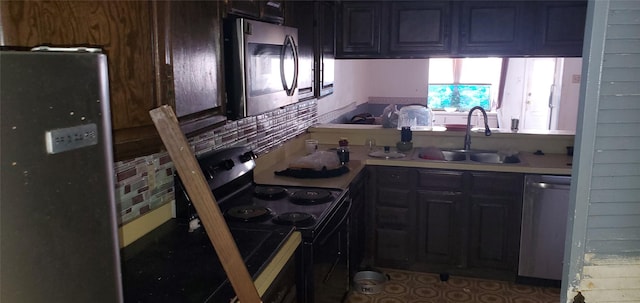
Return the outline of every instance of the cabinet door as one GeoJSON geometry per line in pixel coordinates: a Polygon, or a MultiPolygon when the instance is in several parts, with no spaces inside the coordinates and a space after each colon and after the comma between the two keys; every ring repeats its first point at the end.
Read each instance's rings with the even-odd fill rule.
{"type": "Polygon", "coordinates": [[[574,56],[582,56],[582,50],[586,17],[587,1],[543,1],[545,2],[535,2],[536,8],[535,26],[534,47],[533,51],[535,55],[574,56]]]}
{"type": "Polygon", "coordinates": [[[102,48],[108,57],[109,85],[110,101],[116,160],[123,160],[160,150],[161,143],[149,115],[148,111],[164,103],[157,94],[154,49],[152,42],[155,38],[152,28],[153,12],[149,1],[2,1],[0,8],[2,15],[0,29],[3,38],[1,44],[7,46],[23,46],[30,47],[39,45],[66,46],[88,45],[102,48]]]}
{"type": "Polygon", "coordinates": [[[431,54],[448,54],[451,50],[450,32],[451,22],[451,15],[450,11],[451,2],[445,1],[422,1],[418,2],[412,1],[403,1],[397,2],[393,1],[390,6],[390,24],[389,28],[390,32],[389,50],[392,55],[396,54],[413,55],[421,57],[431,54]]]}
{"type": "Polygon", "coordinates": [[[376,231],[377,236],[376,255],[377,265],[387,266],[400,265],[402,264],[407,265],[414,260],[414,244],[415,242],[409,231],[384,229],[378,228],[376,231]]]}
{"type": "Polygon", "coordinates": [[[511,173],[472,172],[470,189],[470,202],[469,251],[468,255],[470,267],[477,268],[504,270],[508,272],[515,273],[517,269],[517,263],[520,233],[523,186],[524,178],[523,174],[511,173]]]}
{"type": "MultiPolygon", "coordinates": [[[[168,26],[170,34],[169,50],[171,55],[170,61],[165,63],[169,65],[173,87],[173,94],[176,115],[180,118],[184,128],[185,124],[189,125],[189,118],[197,117],[201,120],[203,115],[212,119],[211,124],[224,120],[224,116],[221,109],[224,91],[223,87],[221,41],[221,20],[218,2],[202,1],[168,1],[170,13],[170,22],[168,26]]],[[[212,126],[200,124],[196,127],[212,126]]],[[[187,133],[195,129],[187,129],[187,133]]]]}
{"type": "Polygon", "coordinates": [[[364,259],[366,247],[365,246],[365,233],[367,230],[367,220],[365,220],[365,206],[366,202],[365,197],[365,188],[366,170],[363,170],[354,180],[350,185],[349,190],[352,201],[352,212],[350,216],[350,232],[349,236],[350,242],[349,253],[351,277],[359,270],[360,266],[364,259]]]}
{"type": "Polygon", "coordinates": [[[477,55],[481,54],[492,55],[520,55],[524,54],[526,46],[525,39],[531,35],[528,25],[529,18],[525,13],[526,2],[522,1],[465,1],[461,3],[461,10],[459,36],[459,53],[477,55]]]}
{"type": "Polygon", "coordinates": [[[260,14],[260,18],[263,20],[280,24],[282,24],[284,20],[285,6],[285,1],[281,0],[263,0],[260,4],[261,9],[260,14]]]}
{"type": "Polygon", "coordinates": [[[225,0],[226,4],[226,9],[227,13],[237,15],[243,17],[252,17],[256,19],[260,17],[261,5],[261,1],[257,0],[225,0]]]}
{"type": "Polygon", "coordinates": [[[316,13],[315,8],[315,3],[312,1],[296,1],[291,2],[287,5],[285,23],[287,25],[298,29],[298,39],[297,43],[299,59],[298,64],[298,99],[303,100],[310,99],[315,97],[316,75],[315,76],[316,52],[317,52],[315,44],[316,34],[314,23],[314,17],[316,13]]]}
{"type": "Polygon", "coordinates": [[[462,207],[464,200],[464,195],[460,192],[444,192],[419,190],[417,195],[418,225],[418,260],[431,264],[444,265],[458,265],[461,261],[461,244],[463,237],[462,230],[464,227],[464,215],[462,207]]]}
{"type": "Polygon", "coordinates": [[[317,60],[318,64],[317,69],[319,71],[317,79],[318,79],[318,97],[322,97],[333,93],[334,87],[335,45],[336,17],[336,13],[335,2],[325,1],[318,2],[318,11],[317,15],[318,19],[318,40],[319,49],[318,53],[319,57],[317,60]]]}
{"type": "Polygon", "coordinates": [[[511,216],[517,216],[510,204],[514,203],[513,199],[493,197],[471,197],[470,226],[470,239],[468,255],[470,267],[510,270],[516,270],[517,250],[517,243],[513,244],[514,230],[519,231],[518,226],[513,226],[511,216]]]}
{"type": "Polygon", "coordinates": [[[341,57],[364,57],[373,56],[381,53],[381,26],[383,2],[343,2],[341,8],[341,29],[338,36],[339,45],[338,54],[341,57]]]}
{"type": "Polygon", "coordinates": [[[284,7],[284,1],[272,0],[226,0],[226,9],[227,13],[243,17],[248,17],[253,19],[257,19],[270,22],[282,24],[284,20],[284,16],[285,12],[284,7]]]}

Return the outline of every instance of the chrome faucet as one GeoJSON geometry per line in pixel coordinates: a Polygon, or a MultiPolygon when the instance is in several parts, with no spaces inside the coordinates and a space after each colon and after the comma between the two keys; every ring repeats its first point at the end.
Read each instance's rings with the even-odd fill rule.
{"type": "Polygon", "coordinates": [[[491,132],[488,123],[487,115],[484,109],[480,106],[476,106],[472,108],[469,111],[467,122],[466,131],[464,142],[464,149],[466,150],[470,150],[471,148],[471,137],[470,132],[471,128],[470,123],[471,125],[471,119],[473,111],[477,109],[481,111],[483,115],[485,127],[485,136],[490,136],[491,132]]]}

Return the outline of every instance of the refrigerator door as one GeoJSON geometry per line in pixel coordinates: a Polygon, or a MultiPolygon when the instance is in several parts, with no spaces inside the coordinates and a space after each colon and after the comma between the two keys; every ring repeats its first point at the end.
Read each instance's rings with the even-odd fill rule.
{"type": "Polygon", "coordinates": [[[122,302],[121,278],[114,191],[114,179],[108,85],[107,61],[105,55],[87,52],[25,52],[1,51],[0,56],[0,160],[2,169],[0,175],[0,265],[1,287],[0,302],[122,302]]]}

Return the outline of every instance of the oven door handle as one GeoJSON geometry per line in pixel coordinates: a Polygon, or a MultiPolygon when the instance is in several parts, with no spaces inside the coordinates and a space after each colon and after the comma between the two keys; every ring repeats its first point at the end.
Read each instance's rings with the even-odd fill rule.
{"type": "Polygon", "coordinates": [[[318,242],[320,242],[320,246],[324,246],[326,243],[333,235],[336,232],[340,229],[342,224],[346,221],[350,214],[352,205],[352,200],[353,199],[349,198],[344,202],[348,204],[344,216],[340,219],[339,223],[335,225],[333,229],[324,237],[318,242]]]}

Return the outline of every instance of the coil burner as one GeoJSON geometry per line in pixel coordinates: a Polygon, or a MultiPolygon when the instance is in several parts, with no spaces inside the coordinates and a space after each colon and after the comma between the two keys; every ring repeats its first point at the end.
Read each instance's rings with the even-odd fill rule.
{"type": "Polygon", "coordinates": [[[286,189],[282,187],[274,186],[256,186],[254,189],[254,196],[261,199],[266,200],[277,200],[286,197],[288,193],[286,189]]]}
{"type": "Polygon", "coordinates": [[[320,204],[328,202],[333,201],[333,198],[330,191],[322,189],[308,189],[304,190],[299,190],[293,193],[290,197],[291,202],[298,204],[320,204]]]}
{"type": "Polygon", "coordinates": [[[249,205],[244,205],[231,208],[225,212],[227,218],[234,220],[248,222],[255,222],[264,221],[272,217],[272,211],[268,208],[259,206],[249,205]]]}

